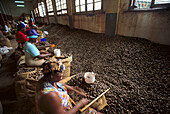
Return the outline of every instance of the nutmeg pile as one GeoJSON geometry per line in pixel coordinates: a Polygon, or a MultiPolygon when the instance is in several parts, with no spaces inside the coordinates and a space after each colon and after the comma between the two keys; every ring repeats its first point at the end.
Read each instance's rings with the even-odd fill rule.
{"type": "Polygon", "coordinates": [[[37,69],[33,67],[31,68],[20,68],[18,72],[20,74],[21,73],[25,73],[29,72],[34,71],[37,69]]]}
{"type": "Polygon", "coordinates": [[[73,29],[68,28],[70,27],[59,25],[55,25],[57,26],[52,26],[49,30],[48,42],[53,43],[63,52],[72,53],[73,57],[73,61],[71,64],[71,74],[73,75],[82,72],[94,72],[98,74],[96,77],[97,80],[103,83],[111,88],[105,95],[107,100],[108,106],[106,106],[102,112],[105,113],[155,113],[169,113],[170,102],[170,80],[170,46],[165,45],[157,44],[145,39],[139,38],[119,36],[107,36],[103,34],[98,34],[83,30],[73,29]]]}
{"type": "MultiPolygon", "coordinates": [[[[80,73],[78,74],[66,83],[68,85],[80,88],[86,93],[88,99],[92,101],[93,100],[96,98],[105,91],[109,88],[108,86],[103,83],[99,82],[101,81],[95,80],[95,82],[91,84],[87,84],[84,79],[84,73],[80,73]]],[[[74,101],[77,102],[81,100],[79,99],[83,98],[75,93],[69,93],[69,94],[74,101]]]]}

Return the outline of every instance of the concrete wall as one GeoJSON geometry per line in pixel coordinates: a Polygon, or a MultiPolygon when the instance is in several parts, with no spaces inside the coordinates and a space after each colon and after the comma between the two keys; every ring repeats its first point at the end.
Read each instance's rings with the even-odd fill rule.
{"type": "Polygon", "coordinates": [[[132,11],[128,11],[129,5],[130,0],[103,0],[103,12],[98,14],[89,15],[83,14],[75,14],[75,9],[74,0],[67,0],[68,15],[55,16],[57,20],[54,20],[55,18],[50,17],[46,19],[45,19],[48,23],[48,19],[50,23],[56,22],[60,24],[67,25],[71,28],[83,29],[86,30],[97,33],[105,33],[105,34],[114,36],[115,34],[120,35],[134,37],[138,37],[147,39],[157,43],[165,44],[170,45],[170,37],[169,39],[170,33],[170,10],[168,11],[163,10],[157,11],[153,11],[147,12],[149,11],[136,12],[132,11]]]}
{"type": "Polygon", "coordinates": [[[117,29],[116,33],[120,35],[134,37],[138,37],[147,39],[157,43],[170,45],[170,10],[168,11],[162,10],[162,11],[138,12],[127,12],[129,3],[130,2],[124,1],[121,2],[119,7],[120,9],[120,10],[117,23],[117,29]]]}
{"type": "Polygon", "coordinates": [[[23,7],[17,7],[15,3],[14,4],[14,0],[1,0],[1,1],[4,5],[7,10],[6,13],[8,14],[12,14],[13,17],[18,17],[22,15],[23,13],[27,14],[31,14],[31,10],[33,9],[33,6],[31,2],[29,1],[25,1],[24,5],[26,6],[22,8],[23,7]]]}
{"type": "Polygon", "coordinates": [[[44,21],[47,25],[48,23],[48,19],[46,18],[44,18],[44,21]]]}
{"type": "Polygon", "coordinates": [[[64,15],[62,16],[57,16],[57,22],[60,24],[64,25],[68,25],[69,27],[69,19],[68,15],[64,15]]]}
{"type": "MultiPolygon", "coordinates": [[[[107,28],[110,29],[115,29],[116,28],[116,24],[109,22],[110,20],[109,21],[106,17],[106,14],[110,14],[117,13],[117,7],[118,9],[117,3],[118,5],[118,0],[103,0],[103,12],[99,13],[100,14],[88,15],[76,15],[75,12],[75,4],[74,0],[67,0],[68,6],[67,4],[68,12],[68,17],[64,16],[66,15],[56,17],[59,24],[68,25],[72,28],[82,29],[97,33],[104,33],[113,34],[109,32],[113,32],[114,33],[116,32],[113,30],[114,31],[107,32],[107,28]],[[109,23],[107,22],[111,23],[110,25],[106,26],[106,23],[109,23]]],[[[111,21],[116,22],[116,18],[115,18],[111,20],[111,21]]]]}
{"type": "Polygon", "coordinates": [[[56,21],[54,16],[49,16],[50,25],[51,24],[56,24],[56,21]]]}
{"type": "Polygon", "coordinates": [[[81,15],[74,15],[73,18],[73,27],[78,29],[82,29],[90,31],[97,33],[105,33],[105,14],[97,14],[93,16],[81,15]]]}

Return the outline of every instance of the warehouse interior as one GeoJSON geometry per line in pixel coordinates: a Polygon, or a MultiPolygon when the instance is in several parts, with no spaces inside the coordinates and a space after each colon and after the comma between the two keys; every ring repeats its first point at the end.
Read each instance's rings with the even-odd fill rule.
{"type": "MultiPolygon", "coordinates": [[[[44,37],[48,43],[55,45],[55,48],[60,49],[62,53],[72,55],[72,60],[70,68],[70,76],[87,72],[92,72],[96,73],[96,80],[109,87],[111,89],[104,95],[108,105],[97,111],[105,114],[116,113],[170,113],[170,99],[170,35],[170,0],[0,0],[0,24],[2,25],[7,22],[15,21],[17,23],[24,20],[28,21],[32,18],[35,25],[39,31],[47,31],[48,35],[44,37]]],[[[6,54],[1,54],[0,59],[1,66],[0,69],[0,113],[9,114],[27,113],[32,114],[36,113],[36,103],[32,100],[35,95],[29,97],[32,91],[23,92],[19,99],[15,86],[26,82],[16,83],[18,72],[21,67],[17,65],[21,60],[16,53],[16,49],[18,46],[16,39],[17,28],[13,28],[10,35],[4,34],[1,40],[0,47],[6,46],[13,48],[6,54]],[[4,41],[8,42],[8,46],[3,44],[4,41]]]]}

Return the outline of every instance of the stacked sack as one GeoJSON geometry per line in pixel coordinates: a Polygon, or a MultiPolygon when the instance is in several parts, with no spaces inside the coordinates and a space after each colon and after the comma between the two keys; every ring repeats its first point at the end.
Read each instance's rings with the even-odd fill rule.
{"type": "Polygon", "coordinates": [[[0,32],[0,47],[7,46],[7,47],[11,47],[11,45],[10,40],[3,35],[1,31],[0,32]]]}
{"type": "MultiPolygon", "coordinates": [[[[0,48],[4,46],[11,47],[11,44],[9,39],[7,38],[5,38],[5,37],[1,31],[0,32],[0,48]]],[[[2,57],[1,53],[0,56],[0,62],[1,64],[2,57]]]]}
{"type": "Polygon", "coordinates": [[[26,98],[30,99],[31,102],[34,103],[35,94],[36,90],[36,85],[41,76],[43,76],[43,73],[41,72],[42,70],[42,68],[34,67],[22,67],[24,68],[20,68],[18,72],[15,75],[15,90],[17,99],[22,99],[26,98]]]}

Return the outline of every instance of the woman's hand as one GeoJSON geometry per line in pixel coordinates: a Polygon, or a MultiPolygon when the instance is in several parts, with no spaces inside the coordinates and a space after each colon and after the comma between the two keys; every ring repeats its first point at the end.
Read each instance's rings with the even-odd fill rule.
{"type": "Polygon", "coordinates": [[[89,102],[89,100],[85,98],[84,98],[77,103],[81,105],[81,107],[85,105],[89,102]]]}
{"type": "Polygon", "coordinates": [[[83,97],[87,97],[85,93],[83,92],[79,92],[78,94],[83,97]]]}
{"type": "Polygon", "coordinates": [[[52,56],[52,54],[51,53],[47,53],[48,56],[52,56]]]}
{"type": "Polygon", "coordinates": [[[63,84],[67,89],[69,91],[74,92],[84,97],[87,97],[83,89],[82,89],[78,87],[72,87],[68,85],[64,84],[63,84]]]}
{"type": "Polygon", "coordinates": [[[83,97],[87,97],[84,90],[78,87],[74,87],[74,88],[76,91],[75,92],[81,96],[83,97]]]}

